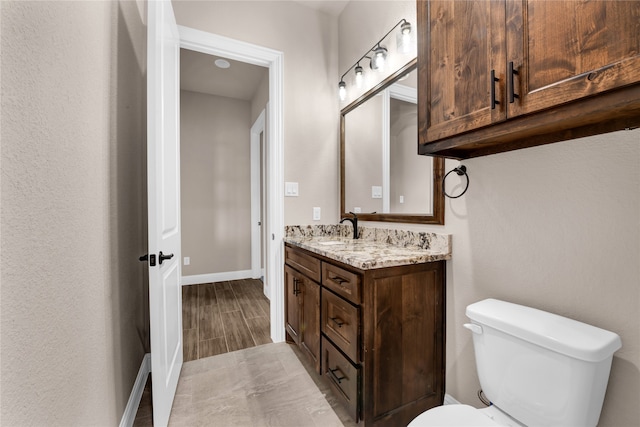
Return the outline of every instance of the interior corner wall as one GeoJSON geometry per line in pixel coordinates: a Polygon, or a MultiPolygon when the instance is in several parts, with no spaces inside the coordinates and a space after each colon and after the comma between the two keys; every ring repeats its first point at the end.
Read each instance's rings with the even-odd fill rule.
{"type": "Polygon", "coordinates": [[[111,2],[3,1],[0,26],[2,111],[1,140],[2,176],[0,222],[2,230],[1,253],[1,386],[0,424],[7,425],[119,425],[148,343],[148,318],[144,265],[137,260],[146,248],[145,179],[145,26],[138,2],[111,2]]]}
{"type": "Polygon", "coordinates": [[[258,118],[261,112],[266,109],[269,99],[269,70],[266,68],[263,77],[251,101],[251,121],[252,126],[258,118]]]}
{"type": "MultiPolygon", "coordinates": [[[[452,234],[453,258],[447,263],[446,391],[462,402],[478,407],[483,407],[476,395],[479,386],[470,332],[461,326],[468,321],[465,315],[466,305],[487,298],[497,298],[552,312],[616,332],[622,337],[622,348],[614,356],[611,374],[599,427],[635,426],[640,418],[640,407],[636,402],[640,387],[640,243],[640,129],[605,134],[472,159],[464,161],[471,181],[467,193],[459,199],[445,199],[445,226],[390,223],[364,223],[373,226],[452,234]]],[[[375,14],[347,15],[340,16],[340,28],[353,28],[354,37],[377,40],[379,22],[373,22],[375,14]]],[[[457,194],[465,184],[464,178],[453,174],[447,180],[447,193],[457,194]]],[[[352,33],[340,33],[340,58],[345,57],[352,33]]],[[[350,3],[345,10],[370,3],[357,1],[350,3]]],[[[460,163],[447,159],[446,172],[460,163]]],[[[380,2],[392,8],[395,2],[380,2]]]]}
{"type": "Polygon", "coordinates": [[[247,101],[181,90],[180,94],[181,169],[182,256],[190,257],[190,265],[183,267],[183,276],[244,271],[251,269],[251,235],[250,152],[251,104],[247,101]]]}
{"type": "Polygon", "coordinates": [[[282,1],[180,1],[172,3],[178,24],[283,52],[284,80],[283,116],[284,152],[284,181],[299,182],[299,196],[284,198],[285,224],[303,224],[312,223],[313,207],[322,207],[322,219],[316,223],[336,223],[338,219],[339,202],[336,196],[339,186],[338,156],[339,106],[336,90],[338,77],[337,56],[337,18],[304,6],[296,2],[282,1]]]}

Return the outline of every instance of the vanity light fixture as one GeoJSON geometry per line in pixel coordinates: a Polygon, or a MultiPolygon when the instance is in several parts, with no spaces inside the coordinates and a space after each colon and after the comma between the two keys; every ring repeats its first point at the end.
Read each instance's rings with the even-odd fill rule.
{"type": "MultiPolygon", "coordinates": [[[[362,85],[364,77],[363,74],[363,69],[358,63],[355,68],[355,73],[356,85],[359,89],[362,85]]],[[[345,91],[346,93],[346,89],[345,87],[345,91]]]]}
{"type": "Polygon", "coordinates": [[[378,45],[373,51],[373,56],[370,65],[371,69],[376,70],[380,72],[384,70],[385,61],[387,57],[387,49],[382,46],[378,45]]]}
{"type": "Polygon", "coordinates": [[[411,32],[412,28],[410,23],[405,21],[401,26],[401,31],[397,38],[398,50],[403,53],[409,53],[411,49],[411,32]]]}
{"type": "Polygon", "coordinates": [[[339,84],[339,97],[341,101],[344,101],[346,98],[346,84],[342,79],[339,84]]]}
{"type": "Polygon", "coordinates": [[[388,51],[381,43],[400,25],[400,32],[397,37],[398,51],[402,53],[407,53],[410,51],[412,26],[406,19],[402,19],[390,29],[384,36],[343,74],[339,83],[339,96],[341,101],[346,100],[346,84],[343,78],[354,68],[355,74],[356,86],[361,87],[363,80],[363,75],[364,71],[360,62],[366,58],[370,60],[370,68],[382,72],[388,55],[388,51]]]}

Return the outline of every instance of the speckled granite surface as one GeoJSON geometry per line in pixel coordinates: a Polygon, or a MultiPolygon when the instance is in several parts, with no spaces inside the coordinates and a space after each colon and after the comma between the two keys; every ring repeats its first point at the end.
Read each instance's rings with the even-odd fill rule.
{"type": "Polygon", "coordinates": [[[442,234],[366,227],[359,227],[360,233],[360,238],[356,240],[352,239],[352,225],[332,225],[286,226],[284,241],[307,250],[364,270],[369,269],[447,260],[451,258],[451,235],[442,234]]]}

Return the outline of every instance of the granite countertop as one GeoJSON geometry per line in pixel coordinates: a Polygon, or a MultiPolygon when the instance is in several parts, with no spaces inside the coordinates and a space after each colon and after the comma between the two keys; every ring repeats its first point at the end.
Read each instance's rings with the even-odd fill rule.
{"type": "Polygon", "coordinates": [[[323,226],[286,226],[284,242],[363,270],[387,267],[407,265],[451,259],[451,236],[442,234],[360,227],[360,239],[352,239],[352,229],[350,225],[335,225],[323,226]]]}

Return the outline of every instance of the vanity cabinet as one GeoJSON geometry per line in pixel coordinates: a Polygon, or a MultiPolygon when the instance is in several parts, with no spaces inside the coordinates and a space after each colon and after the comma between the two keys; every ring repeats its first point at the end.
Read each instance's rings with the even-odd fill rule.
{"type": "Polygon", "coordinates": [[[286,264],[284,270],[285,292],[285,327],[289,339],[298,345],[314,364],[316,371],[320,373],[320,286],[318,282],[320,275],[320,261],[302,253],[298,253],[288,248],[285,254],[286,264]]]}
{"type": "Polygon", "coordinates": [[[480,0],[417,0],[418,33],[419,153],[459,158],[473,157],[617,130],[640,125],[640,2],[599,0],[590,1],[480,0]]]}
{"type": "MultiPolygon", "coordinates": [[[[285,274],[289,297],[292,278],[302,274],[294,265],[298,259],[315,259],[320,267],[319,271],[321,309],[319,322],[321,334],[320,373],[354,419],[366,426],[395,426],[406,425],[419,414],[442,403],[444,398],[445,356],[445,261],[439,261],[363,270],[286,243],[285,248],[285,274]]],[[[287,332],[294,342],[296,332],[287,319],[287,332]]],[[[290,312],[289,305],[297,303],[295,299],[287,297],[287,317],[290,312]]]]}

